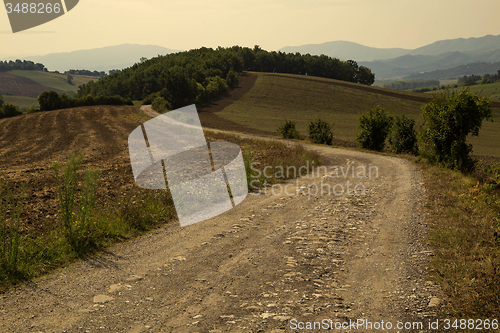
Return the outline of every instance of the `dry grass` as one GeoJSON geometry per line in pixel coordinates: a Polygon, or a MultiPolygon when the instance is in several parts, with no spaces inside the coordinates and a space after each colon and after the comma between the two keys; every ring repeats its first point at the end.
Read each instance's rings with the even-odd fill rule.
{"type": "Polygon", "coordinates": [[[428,201],[429,223],[431,230],[429,240],[435,252],[432,273],[435,278],[443,287],[450,300],[451,306],[449,315],[466,318],[500,318],[500,188],[490,183],[491,179],[479,169],[472,175],[464,175],[458,172],[426,164],[422,164],[424,171],[426,187],[428,191],[428,201]]]}

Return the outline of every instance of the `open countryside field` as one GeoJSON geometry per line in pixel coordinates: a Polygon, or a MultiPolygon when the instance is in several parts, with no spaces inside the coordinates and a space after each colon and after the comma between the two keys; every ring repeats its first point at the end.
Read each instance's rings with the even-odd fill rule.
{"type": "MultiPolygon", "coordinates": [[[[493,100],[500,100],[500,82],[495,82],[497,83],[493,83],[482,85],[476,85],[470,86],[470,91],[474,93],[479,93],[480,96],[483,96],[488,97],[493,100]]],[[[457,88],[455,88],[452,90],[461,91],[467,88],[465,87],[461,87],[457,88]]]]}
{"type": "MultiPolygon", "coordinates": [[[[257,76],[254,86],[242,97],[215,114],[220,117],[251,129],[276,133],[276,129],[286,120],[295,120],[297,128],[302,135],[307,135],[307,127],[310,121],[320,118],[331,123],[335,123],[333,130],[335,138],[354,144],[356,135],[358,131],[358,116],[369,109],[379,105],[394,114],[404,114],[416,120],[418,129],[423,122],[421,114],[421,108],[431,95],[370,87],[328,79],[307,77],[296,75],[276,75],[257,73],[251,73],[257,76]]],[[[484,122],[479,138],[472,138],[471,142],[474,146],[474,154],[500,157],[500,133],[497,128],[500,120],[500,103],[496,102],[493,114],[494,122],[484,122]]]]}
{"type": "Polygon", "coordinates": [[[54,90],[58,92],[64,92],[58,89],[41,84],[29,78],[5,72],[0,72],[0,94],[5,95],[18,96],[33,97],[37,97],[45,91],[50,90],[54,90]]]}
{"type": "Polygon", "coordinates": [[[9,103],[15,105],[21,109],[27,109],[33,106],[37,107],[38,106],[38,102],[37,98],[32,97],[18,96],[13,96],[7,95],[3,97],[5,103],[9,103]]]}
{"type": "Polygon", "coordinates": [[[16,71],[10,71],[9,73],[16,75],[22,76],[30,79],[43,85],[67,92],[69,91],[76,92],[78,89],[79,85],[84,84],[92,80],[98,80],[94,77],[77,75],[73,75],[73,85],[66,83],[67,75],[55,73],[36,71],[14,70],[16,71]]]}
{"type": "MultiPolygon", "coordinates": [[[[0,331],[13,332],[43,331],[92,332],[111,327],[116,331],[159,331],[178,332],[233,331],[230,322],[244,323],[253,332],[281,332],[286,320],[307,315],[314,322],[328,317],[346,321],[364,317],[376,320],[434,321],[439,314],[452,318],[461,317],[457,309],[472,317],[498,318],[498,294],[496,287],[497,243],[490,252],[483,251],[493,236],[490,216],[485,215],[484,234],[469,228],[484,215],[468,216],[450,206],[456,200],[466,200],[470,189],[472,204],[478,191],[475,181],[451,187],[444,171],[435,175],[436,180],[425,180],[429,200],[423,193],[420,166],[401,159],[357,151],[306,145],[321,155],[323,165],[380,165],[381,178],[366,179],[367,196],[323,196],[308,198],[298,192],[320,178],[303,179],[296,185],[297,195],[249,195],[245,201],[225,214],[186,228],[172,222],[140,238],[115,246],[97,255],[86,256],[84,261],[1,296],[0,331]],[[463,218],[463,226],[438,225],[445,235],[434,233],[432,240],[427,237],[428,228],[443,211],[463,218]],[[436,281],[434,267],[438,267],[442,279],[436,281]],[[449,241],[457,230],[457,244],[449,241]],[[192,331],[193,316],[200,319],[192,331]],[[455,255],[456,247],[462,251],[458,261],[455,255]],[[448,186],[451,196],[442,197],[448,186]],[[448,285],[446,296],[440,291],[448,285]]],[[[64,160],[70,151],[83,149],[86,166],[98,166],[102,172],[98,188],[98,212],[124,212],[120,217],[135,222],[153,207],[151,199],[165,200],[156,190],[146,195],[135,187],[127,147],[127,137],[134,128],[149,119],[132,106],[94,106],[38,113],[0,120],[0,171],[7,175],[16,189],[26,183],[26,205],[22,215],[21,234],[47,234],[61,225],[55,180],[48,162],[64,160]]],[[[225,110],[247,97],[258,98],[253,91],[259,75],[243,75],[238,87],[223,98],[199,109],[203,126],[252,132],[266,132],[252,122],[255,128],[219,117],[225,110]]],[[[327,81],[318,84],[343,88],[340,102],[358,112],[354,98],[369,104],[370,99],[356,93],[361,92],[374,99],[384,97],[389,108],[397,93],[388,91],[371,96],[373,88],[327,81]]],[[[312,103],[300,90],[315,94],[308,84],[323,80],[310,79],[300,80],[271,76],[276,86],[303,83],[292,91],[312,103]]],[[[259,161],[266,163],[263,151],[280,161],[289,149],[261,142],[262,149],[249,149],[259,161]]],[[[172,208],[160,206],[151,217],[161,225],[176,218],[172,208]]],[[[262,97],[270,110],[281,110],[269,96],[274,92],[269,88],[262,97]]],[[[283,96],[296,115],[305,102],[283,96]]],[[[231,141],[229,136],[206,132],[208,141],[231,141]]],[[[65,263],[40,260],[39,266],[49,271],[65,263]]],[[[336,101],[326,95],[324,104],[314,104],[319,115],[322,108],[336,101]]],[[[419,103],[419,96],[400,94],[403,101],[419,103]]],[[[117,229],[109,227],[107,237],[126,240],[117,234],[117,229]]],[[[411,116],[414,106],[403,104],[402,110],[411,116]]],[[[51,248],[43,248],[40,257],[52,255],[51,248]]],[[[251,143],[238,138],[241,149],[251,143]]]]}

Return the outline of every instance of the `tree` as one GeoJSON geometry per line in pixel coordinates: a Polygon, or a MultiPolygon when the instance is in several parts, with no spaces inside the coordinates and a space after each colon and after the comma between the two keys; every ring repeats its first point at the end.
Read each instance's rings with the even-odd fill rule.
{"type": "Polygon", "coordinates": [[[17,109],[17,107],[11,104],[8,103],[2,106],[4,107],[2,108],[4,115],[4,117],[12,117],[17,116],[22,114],[22,112],[17,109]]]}
{"type": "Polygon", "coordinates": [[[72,79],[73,81],[73,76],[72,76],[68,74],[66,80],[66,81],[68,84],[73,85],[72,79]]]}
{"type": "Polygon", "coordinates": [[[0,94],[0,107],[1,109],[4,104],[3,96],[0,94]]]}
{"type": "Polygon", "coordinates": [[[375,109],[369,109],[367,113],[363,114],[358,118],[360,130],[356,138],[359,145],[362,148],[378,151],[384,150],[385,142],[391,128],[393,117],[378,105],[375,109]]]}
{"type": "Polygon", "coordinates": [[[360,66],[358,70],[358,83],[360,83],[366,85],[371,85],[374,83],[375,79],[375,74],[372,73],[370,69],[364,66],[360,66]]]}
{"type": "Polygon", "coordinates": [[[38,101],[40,106],[40,110],[43,111],[49,111],[59,109],[60,107],[61,102],[58,93],[54,91],[47,91],[38,96],[38,101]]]}
{"type": "Polygon", "coordinates": [[[420,141],[419,148],[422,155],[449,168],[456,169],[463,171],[470,171],[474,165],[474,161],[470,158],[469,154],[472,150],[472,145],[467,143],[467,135],[477,136],[482,125],[482,120],[492,120],[492,114],[491,103],[488,98],[481,97],[477,94],[472,94],[468,88],[459,94],[454,91],[447,90],[439,96],[434,96],[433,100],[426,104],[423,108],[422,114],[425,120],[424,127],[419,136],[420,141]]]}

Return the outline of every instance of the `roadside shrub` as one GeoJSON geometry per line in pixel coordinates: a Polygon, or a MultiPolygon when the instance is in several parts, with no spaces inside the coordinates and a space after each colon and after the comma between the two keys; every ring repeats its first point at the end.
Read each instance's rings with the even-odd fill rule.
{"type": "Polygon", "coordinates": [[[415,129],[415,120],[402,115],[403,116],[395,116],[391,130],[389,134],[389,145],[395,153],[409,152],[407,153],[415,152],[416,148],[417,139],[415,129]]]}
{"type": "MultiPolygon", "coordinates": [[[[25,196],[24,188],[21,188],[20,192],[17,196],[11,190],[8,179],[4,176],[4,182],[0,177],[0,266],[2,269],[3,273],[11,274],[17,271],[18,267],[18,260],[21,240],[19,232],[21,215],[22,208],[25,196]]],[[[0,271],[0,276],[3,275],[0,271]]]]}
{"type": "Polygon", "coordinates": [[[423,108],[422,114],[425,120],[424,126],[422,130],[419,134],[419,149],[422,155],[449,168],[464,171],[471,171],[474,165],[474,161],[470,158],[469,154],[472,150],[472,145],[467,143],[467,135],[477,136],[483,120],[492,120],[492,111],[489,99],[474,94],[468,89],[458,94],[452,91],[447,90],[439,96],[434,96],[433,100],[426,104],[423,108]]]}
{"type": "Polygon", "coordinates": [[[8,104],[4,104],[2,109],[3,113],[3,117],[5,118],[17,116],[22,114],[22,112],[21,111],[17,109],[17,107],[11,104],[7,103],[8,104]]]}
{"type": "Polygon", "coordinates": [[[283,138],[288,139],[299,139],[299,132],[296,130],[294,121],[289,121],[285,120],[285,122],[279,127],[277,131],[283,138]]]}
{"type": "Polygon", "coordinates": [[[385,141],[391,129],[393,117],[378,105],[375,109],[369,109],[367,113],[363,114],[358,118],[360,130],[356,138],[358,145],[362,148],[378,151],[382,151],[385,145],[385,141]]]}
{"type": "Polygon", "coordinates": [[[68,242],[77,253],[82,253],[89,248],[95,247],[95,224],[92,218],[92,214],[96,203],[97,183],[100,176],[100,170],[89,168],[85,171],[81,181],[77,175],[83,161],[83,155],[81,151],[78,155],[71,153],[69,159],[63,167],[59,162],[52,162],[51,167],[54,173],[57,183],[57,191],[60,203],[63,226],[68,242]],[[78,186],[79,182],[82,185],[78,186]],[[77,192],[79,193],[78,199],[77,192]]]}
{"type": "Polygon", "coordinates": [[[310,123],[308,127],[308,134],[309,138],[311,138],[314,143],[331,145],[333,141],[333,137],[332,128],[333,124],[331,125],[324,121],[318,118],[317,120],[310,123]]]}
{"type": "Polygon", "coordinates": [[[161,97],[156,97],[152,103],[151,105],[152,109],[160,113],[164,113],[172,109],[171,105],[165,98],[161,97]]]}

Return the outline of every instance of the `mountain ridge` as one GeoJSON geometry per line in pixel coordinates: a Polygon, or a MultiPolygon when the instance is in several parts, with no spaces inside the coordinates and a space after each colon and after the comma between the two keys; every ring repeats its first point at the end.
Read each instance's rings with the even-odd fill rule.
{"type": "MultiPolygon", "coordinates": [[[[279,51],[308,53],[312,55],[324,54],[342,60],[352,59],[369,68],[375,73],[376,79],[399,78],[410,75],[431,71],[442,70],[472,63],[484,62],[489,63],[495,63],[500,61],[500,35],[487,35],[482,37],[460,38],[455,39],[441,40],[412,50],[406,49],[390,48],[386,49],[370,47],[355,43],[340,41],[281,48],[279,51]],[[345,49],[340,50],[341,46],[345,49]]],[[[481,75],[486,73],[475,73],[481,75]]]]}
{"type": "MultiPolygon", "coordinates": [[[[23,57],[27,60],[43,63],[50,71],[56,70],[62,72],[72,69],[81,69],[103,71],[108,71],[114,69],[122,69],[131,66],[140,61],[140,58],[144,57],[149,58],[167,54],[180,52],[180,50],[176,50],[154,45],[128,44],[122,44],[118,45],[98,48],[56,53],[52,53],[43,55],[23,57]]],[[[3,59],[6,60],[16,60],[14,59],[3,59]]]]}

